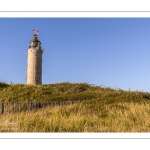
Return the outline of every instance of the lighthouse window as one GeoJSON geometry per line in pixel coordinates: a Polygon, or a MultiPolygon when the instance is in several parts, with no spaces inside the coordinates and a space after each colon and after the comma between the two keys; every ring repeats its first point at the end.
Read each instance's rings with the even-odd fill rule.
{"type": "Polygon", "coordinates": [[[35,47],[39,44],[37,42],[33,42],[33,46],[35,47]]]}
{"type": "Polygon", "coordinates": [[[33,46],[33,42],[32,43],[31,41],[30,46],[33,46]]]}

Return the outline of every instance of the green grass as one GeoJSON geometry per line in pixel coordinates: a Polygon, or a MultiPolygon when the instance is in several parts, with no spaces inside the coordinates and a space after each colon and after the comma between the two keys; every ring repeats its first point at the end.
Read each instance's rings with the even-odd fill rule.
{"type": "Polygon", "coordinates": [[[7,85],[0,84],[1,88],[0,89],[0,101],[37,101],[56,100],[67,100],[86,99],[96,98],[95,92],[100,88],[96,87],[91,86],[93,85],[89,85],[86,83],[79,84],[77,83],[73,84],[69,83],[55,83],[57,84],[39,85],[31,85],[17,84],[7,85]]]}
{"type": "Polygon", "coordinates": [[[9,85],[5,83],[0,83],[0,101],[6,102],[10,101],[17,102],[35,101],[60,100],[84,100],[82,102],[70,105],[62,106],[49,107],[35,111],[35,110],[28,112],[24,112],[16,114],[0,115],[0,131],[3,132],[150,132],[150,93],[146,92],[134,91],[124,91],[120,89],[113,89],[105,87],[91,85],[87,83],[71,83],[68,82],[64,83],[60,83],[43,85],[39,85],[33,86],[34,85],[13,84],[9,85]],[[11,123],[14,122],[18,123],[17,130],[13,130],[12,124],[11,123]]]}

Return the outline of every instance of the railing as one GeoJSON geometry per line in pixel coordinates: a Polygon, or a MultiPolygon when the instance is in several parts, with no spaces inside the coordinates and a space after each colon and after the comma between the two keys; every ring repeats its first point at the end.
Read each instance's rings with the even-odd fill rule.
{"type": "Polygon", "coordinates": [[[37,110],[43,108],[45,108],[49,106],[50,107],[58,106],[69,105],[76,103],[81,102],[81,100],[74,100],[72,101],[39,101],[41,102],[37,101],[21,102],[0,102],[0,115],[17,113],[22,112],[30,111],[33,110],[37,110]]]}

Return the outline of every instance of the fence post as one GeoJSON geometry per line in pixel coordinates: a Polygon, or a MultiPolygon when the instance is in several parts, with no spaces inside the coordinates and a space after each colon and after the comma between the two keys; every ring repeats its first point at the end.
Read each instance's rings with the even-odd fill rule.
{"type": "Polygon", "coordinates": [[[38,102],[36,100],[35,105],[35,109],[38,109],[38,102]]]}
{"type": "Polygon", "coordinates": [[[4,103],[2,101],[1,105],[2,109],[2,115],[4,112],[4,103]]]}
{"type": "Polygon", "coordinates": [[[32,110],[33,105],[32,107],[32,101],[29,101],[29,111],[32,110]]]}
{"type": "Polygon", "coordinates": [[[42,108],[41,102],[38,102],[38,108],[42,108]]]}

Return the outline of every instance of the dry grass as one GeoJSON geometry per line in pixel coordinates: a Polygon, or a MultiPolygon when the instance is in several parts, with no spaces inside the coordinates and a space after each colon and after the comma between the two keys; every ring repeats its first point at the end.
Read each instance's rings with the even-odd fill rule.
{"type": "MultiPolygon", "coordinates": [[[[21,113],[13,115],[6,115],[0,116],[0,122],[5,122],[9,123],[14,122],[18,124],[18,128],[15,132],[150,132],[150,109],[149,104],[139,103],[130,102],[130,103],[125,102],[125,103],[120,102],[120,103],[114,105],[110,104],[104,105],[99,109],[90,107],[90,105],[83,103],[79,104],[75,104],[68,106],[63,106],[49,107],[41,110],[28,112],[26,113],[21,113]]],[[[1,125],[0,132],[13,132],[10,125],[8,131],[8,127],[4,131],[4,125],[1,125]]]]}
{"type": "MultiPolygon", "coordinates": [[[[119,89],[115,90],[114,89],[98,87],[86,84],[76,84],[62,83],[54,85],[32,86],[29,87],[25,85],[11,85],[4,87],[0,90],[0,96],[3,95],[2,101],[15,101],[17,96],[19,101],[21,101],[23,93],[29,94],[27,100],[33,96],[29,91],[37,93],[39,91],[43,92],[43,96],[42,94],[41,97],[47,97],[47,99],[55,100],[56,97],[60,97],[67,100],[72,99],[85,99],[85,101],[71,105],[61,106],[49,107],[35,111],[25,112],[20,113],[16,114],[4,115],[0,115],[0,131],[3,132],[150,132],[150,110],[149,93],[134,91],[124,91],[119,89]],[[18,91],[20,87],[25,90],[18,93],[12,91],[18,91]],[[10,94],[5,97],[4,98],[5,92],[10,94]],[[7,96],[12,98],[9,99],[8,100],[7,96]],[[43,91],[40,89],[44,89],[43,91]],[[4,93],[1,92],[4,91],[4,93]]],[[[39,95],[37,94],[37,100],[39,95]]]]}

